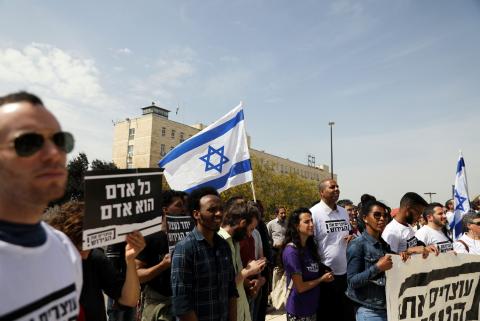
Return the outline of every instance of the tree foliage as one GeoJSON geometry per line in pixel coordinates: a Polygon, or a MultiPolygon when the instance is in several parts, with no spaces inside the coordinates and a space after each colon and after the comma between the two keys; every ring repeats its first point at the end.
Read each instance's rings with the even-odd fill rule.
{"type": "MultiPolygon", "coordinates": [[[[263,165],[253,157],[252,164],[255,190],[257,199],[262,201],[265,211],[266,220],[272,219],[275,208],[279,206],[287,207],[287,211],[291,211],[299,207],[305,207],[309,208],[319,198],[317,185],[314,181],[307,180],[292,174],[283,174],[275,173],[271,167],[263,165]]],[[[222,198],[225,200],[233,196],[242,196],[246,199],[253,199],[251,184],[249,183],[234,187],[222,193],[222,198]]]]}
{"type": "MultiPolygon", "coordinates": [[[[76,156],[69,161],[67,165],[68,174],[68,178],[67,182],[66,191],[63,197],[57,200],[50,203],[49,206],[60,205],[71,200],[84,200],[85,186],[84,180],[85,174],[89,168],[89,161],[87,155],[82,152],[76,156]]],[[[117,169],[117,166],[112,163],[96,159],[91,162],[91,170],[100,170],[117,169]]]]}
{"type": "Polygon", "coordinates": [[[96,159],[92,161],[90,166],[91,170],[114,170],[119,168],[112,162],[108,162],[97,159],[96,159]]]}

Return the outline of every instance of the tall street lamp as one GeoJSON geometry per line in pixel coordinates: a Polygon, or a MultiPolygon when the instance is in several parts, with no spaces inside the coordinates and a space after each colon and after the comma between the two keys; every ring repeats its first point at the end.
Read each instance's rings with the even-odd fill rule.
{"type": "Polygon", "coordinates": [[[333,162],[333,125],[335,125],[336,124],[332,121],[331,120],[328,124],[330,127],[330,138],[331,156],[331,177],[332,181],[334,179],[333,162]]]}

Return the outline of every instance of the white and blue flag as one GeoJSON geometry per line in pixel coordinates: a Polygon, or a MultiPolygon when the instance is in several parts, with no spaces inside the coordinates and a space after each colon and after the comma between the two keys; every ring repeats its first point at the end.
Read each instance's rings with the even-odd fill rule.
{"type": "Polygon", "coordinates": [[[461,152],[460,155],[457,166],[455,183],[454,190],[454,217],[450,225],[454,238],[456,239],[463,233],[462,224],[462,219],[464,214],[470,210],[470,205],[468,193],[467,180],[466,176],[465,163],[461,152]]]}
{"type": "Polygon", "coordinates": [[[247,140],[242,102],[239,105],[223,117],[200,132],[177,146],[172,150],[158,163],[159,167],[164,168],[164,176],[172,189],[188,192],[199,187],[210,186],[216,188],[219,193],[231,187],[252,181],[253,177],[247,140]]]}

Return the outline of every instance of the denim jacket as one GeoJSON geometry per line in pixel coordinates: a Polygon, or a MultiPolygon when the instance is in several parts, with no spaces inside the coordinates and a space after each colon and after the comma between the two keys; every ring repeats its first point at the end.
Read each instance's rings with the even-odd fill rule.
{"type": "Polygon", "coordinates": [[[388,253],[392,253],[389,246],[381,239],[377,240],[364,231],[361,236],[351,241],[347,249],[347,276],[348,286],[346,294],[353,301],[361,305],[371,309],[386,309],[385,278],[385,273],[380,271],[376,265],[377,261],[383,256],[388,253]]]}

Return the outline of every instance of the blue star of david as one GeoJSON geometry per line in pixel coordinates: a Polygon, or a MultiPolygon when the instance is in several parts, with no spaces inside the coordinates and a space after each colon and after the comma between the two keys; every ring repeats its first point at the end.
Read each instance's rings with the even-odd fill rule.
{"type": "Polygon", "coordinates": [[[213,169],[217,170],[220,174],[222,171],[222,166],[228,162],[229,162],[229,159],[225,156],[224,155],[224,146],[219,147],[221,148],[216,149],[213,147],[209,145],[207,154],[199,158],[201,160],[205,162],[206,164],[205,168],[205,172],[207,172],[213,169]],[[215,155],[218,155],[220,159],[219,159],[217,164],[213,164],[211,161],[211,157],[215,155]]]}
{"type": "Polygon", "coordinates": [[[455,209],[456,210],[461,210],[463,213],[465,210],[463,204],[467,199],[466,197],[462,197],[455,188],[455,197],[457,200],[457,204],[458,204],[455,209]]]}

